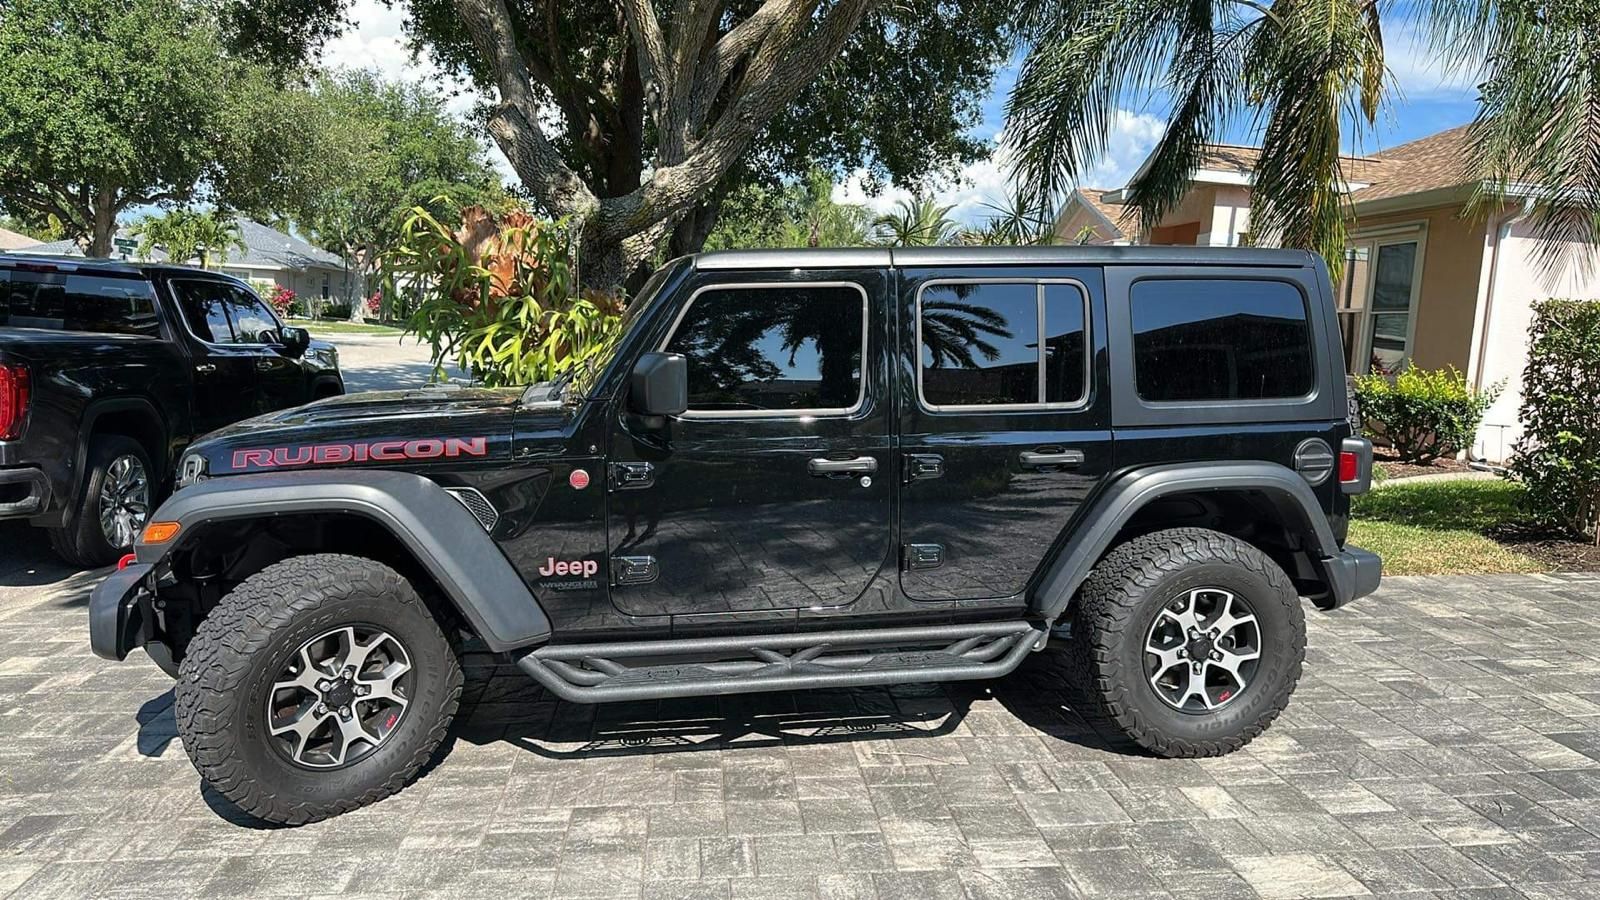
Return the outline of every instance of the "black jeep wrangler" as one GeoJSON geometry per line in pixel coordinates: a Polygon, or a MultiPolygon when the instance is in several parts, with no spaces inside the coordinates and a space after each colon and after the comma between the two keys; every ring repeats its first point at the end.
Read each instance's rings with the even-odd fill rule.
{"type": "Polygon", "coordinates": [[[283,326],[271,310],[245,283],[217,273],[174,265],[139,264],[78,258],[0,254],[0,520],[20,519],[47,530],[56,555],[77,566],[108,566],[129,550],[155,503],[165,495],[178,453],[196,436],[248,417],[344,392],[336,349],[298,328],[283,326]]]}
{"type": "Polygon", "coordinates": [[[1371,445],[1350,432],[1333,294],[1319,258],[1290,251],[1074,247],[742,252],[679,258],[656,274],[629,308],[621,338],[571,378],[522,390],[426,389],[335,398],[241,424],[194,445],[180,462],[179,491],[151,517],[131,563],[95,590],[90,617],[93,650],[115,660],[141,645],[176,678],[176,719],[187,752],[206,780],[245,810],[276,823],[312,822],[399,790],[435,750],[456,711],[463,638],[505,655],[559,698],[580,703],[999,677],[1050,641],[1065,641],[1086,711],[1159,756],[1226,754],[1255,737],[1284,707],[1300,675],[1306,635],[1300,597],[1330,609],[1376,589],[1380,560],[1344,542],[1350,500],[1370,485],[1371,445]]]}

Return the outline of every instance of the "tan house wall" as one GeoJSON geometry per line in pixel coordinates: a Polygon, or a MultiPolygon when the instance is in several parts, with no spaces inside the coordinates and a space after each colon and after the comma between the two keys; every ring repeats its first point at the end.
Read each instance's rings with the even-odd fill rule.
{"type": "Polygon", "coordinates": [[[1426,236],[1411,358],[1416,367],[1432,369],[1453,365],[1464,373],[1468,371],[1484,249],[1485,223],[1481,217],[1463,218],[1459,204],[1409,211],[1380,216],[1360,216],[1351,227],[1353,237],[1388,226],[1426,223],[1426,236]]]}

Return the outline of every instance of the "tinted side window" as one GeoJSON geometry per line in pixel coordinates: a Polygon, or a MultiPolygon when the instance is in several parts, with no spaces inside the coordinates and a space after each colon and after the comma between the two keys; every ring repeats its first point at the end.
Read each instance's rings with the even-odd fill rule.
{"type": "Polygon", "coordinates": [[[115,334],[154,336],[159,332],[152,290],[148,282],[137,278],[117,278],[75,273],[11,271],[5,280],[0,280],[0,325],[19,327],[115,334]]]}
{"type": "Polygon", "coordinates": [[[688,357],[689,410],[733,413],[793,410],[846,410],[856,407],[862,395],[862,357],[864,342],[865,294],[853,286],[796,286],[713,288],[695,297],[665,349],[688,357]]]}
{"type": "Polygon", "coordinates": [[[279,342],[278,324],[263,302],[252,291],[230,286],[225,293],[228,311],[238,343],[266,344],[279,342]]]}
{"type": "Polygon", "coordinates": [[[1305,396],[1313,389],[1314,369],[1306,302],[1298,288],[1286,282],[1237,280],[1163,279],[1135,282],[1129,296],[1133,332],[1137,391],[1143,399],[1158,402],[1277,399],[1305,396]]]}
{"type": "Polygon", "coordinates": [[[179,301],[180,308],[186,322],[195,336],[208,343],[225,344],[233,343],[233,331],[226,312],[228,286],[217,282],[193,281],[174,281],[172,288],[179,301]]]}
{"type": "Polygon", "coordinates": [[[1079,403],[1086,398],[1087,358],[1086,298],[1077,285],[1030,282],[930,284],[921,291],[919,313],[921,384],[923,402],[933,407],[1006,406],[1079,403]]]}

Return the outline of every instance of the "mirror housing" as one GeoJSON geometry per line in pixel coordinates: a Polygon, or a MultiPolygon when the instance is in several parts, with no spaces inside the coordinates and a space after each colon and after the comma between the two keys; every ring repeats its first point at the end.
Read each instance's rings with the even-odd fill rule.
{"type": "Polygon", "coordinates": [[[289,355],[297,357],[303,355],[309,346],[310,338],[309,332],[303,328],[292,326],[283,326],[280,335],[280,342],[289,355]]]}
{"type": "Polygon", "coordinates": [[[634,365],[630,375],[629,407],[632,411],[643,416],[656,418],[679,415],[686,411],[688,403],[687,360],[681,353],[648,352],[641,355],[634,365]]]}

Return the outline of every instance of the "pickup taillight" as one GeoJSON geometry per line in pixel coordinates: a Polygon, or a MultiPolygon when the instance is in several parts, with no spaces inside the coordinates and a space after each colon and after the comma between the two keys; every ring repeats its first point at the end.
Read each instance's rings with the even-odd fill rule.
{"type": "Polygon", "coordinates": [[[27,414],[30,397],[29,373],[27,368],[19,364],[0,364],[0,440],[11,440],[19,437],[27,414]]]}

